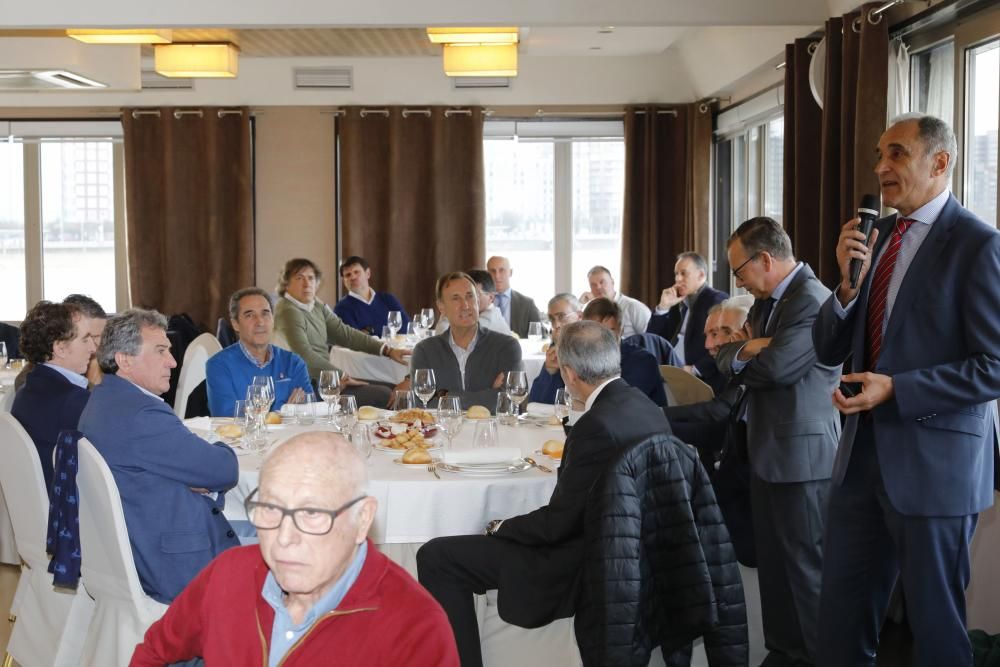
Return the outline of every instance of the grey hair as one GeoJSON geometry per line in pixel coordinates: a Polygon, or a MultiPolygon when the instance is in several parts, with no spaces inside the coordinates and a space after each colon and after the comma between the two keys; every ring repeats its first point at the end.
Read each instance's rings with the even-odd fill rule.
{"type": "Polygon", "coordinates": [[[724,311],[735,312],[740,315],[740,327],[745,323],[750,309],[754,301],[753,295],[746,294],[730,297],[719,304],[720,309],[724,311]]]}
{"type": "Polygon", "coordinates": [[[737,240],[741,241],[748,258],[765,251],[777,260],[789,260],[794,259],[791,241],[788,235],[779,223],[770,217],[761,216],[749,219],[741,224],[731,235],[726,246],[731,247],[737,240]]]}
{"type": "Polygon", "coordinates": [[[927,155],[933,155],[939,152],[949,153],[950,158],[945,176],[950,178],[958,156],[958,146],[955,134],[949,124],[937,117],[916,112],[912,112],[896,116],[890,123],[889,127],[893,127],[898,124],[910,121],[916,121],[918,126],[918,135],[923,143],[927,155]]]}
{"type": "Polygon", "coordinates": [[[719,303],[712,306],[706,315],[710,317],[717,314],[721,313],[723,309],[723,303],[719,303]]]}
{"type": "Polygon", "coordinates": [[[115,357],[118,352],[132,356],[138,355],[142,346],[142,331],[146,328],[155,328],[166,331],[168,326],[167,318],[156,310],[133,308],[111,318],[107,322],[96,356],[101,369],[105,373],[114,374],[119,370],[115,357]]]}
{"type": "Polygon", "coordinates": [[[269,307],[273,312],[274,304],[271,295],[264,289],[257,287],[246,287],[234,292],[230,298],[229,303],[229,315],[232,320],[238,320],[239,310],[239,304],[242,299],[248,296],[260,296],[266,299],[269,307]]]}
{"type": "Polygon", "coordinates": [[[560,366],[565,366],[573,369],[583,382],[589,385],[596,385],[621,373],[620,354],[620,346],[613,332],[597,322],[582,320],[567,325],[560,331],[558,354],[560,366]]]}
{"type": "Polygon", "coordinates": [[[577,313],[582,313],[583,307],[578,298],[572,294],[568,293],[558,293],[548,301],[548,308],[553,308],[558,303],[562,301],[566,301],[572,310],[577,313]]]}
{"type": "Polygon", "coordinates": [[[675,263],[686,259],[691,261],[697,269],[707,276],[708,274],[708,266],[706,261],[699,253],[689,251],[687,252],[683,252],[678,255],[675,263]]]}

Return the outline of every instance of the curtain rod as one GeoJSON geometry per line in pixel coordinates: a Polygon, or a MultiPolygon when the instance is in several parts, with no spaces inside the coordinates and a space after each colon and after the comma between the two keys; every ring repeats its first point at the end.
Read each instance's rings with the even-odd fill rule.
{"type": "MultiPolygon", "coordinates": [[[[203,109],[176,109],[172,114],[175,119],[181,119],[182,117],[191,115],[201,117],[205,114],[203,109]]],[[[133,119],[137,119],[143,116],[160,117],[162,112],[158,109],[136,109],[131,111],[131,115],[133,119]]],[[[243,111],[240,109],[219,109],[217,112],[218,119],[228,115],[242,115],[243,111]]]]}

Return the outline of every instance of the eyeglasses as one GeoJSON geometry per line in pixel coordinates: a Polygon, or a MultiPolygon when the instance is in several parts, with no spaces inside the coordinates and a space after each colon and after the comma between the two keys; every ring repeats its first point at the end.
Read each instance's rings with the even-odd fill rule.
{"type": "Polygon", "coordinates": [[[754,253],[744,262],[737,268],[732,270],[732,274],[734,278],[738,280],[743,280],[739,273],[744,267],[760,255],[761,251],[759,251],[754,253]]]}
{"type": "Polygon", "coordinates": [[[565,311],[567,312],[552,313],[548,313],[548,316],[551,322],[558,322],[562,323],[568,318],[576,314],[574,311],[565,311]]]}
{"type": "Polygon", "coordinates": [[[336,517],[355,504],[368,496],[362,495],[333,510],[306,507],[290,509],[272,504],[251,500],[258,491],[258,487],[246,499],[244,503],[247,515],[252,525],[259,530],[278,529],[285,516],[291,516],[293,523],[297,529],[304,533],[312,535],[324,535],[330,532],[336,517]]]}

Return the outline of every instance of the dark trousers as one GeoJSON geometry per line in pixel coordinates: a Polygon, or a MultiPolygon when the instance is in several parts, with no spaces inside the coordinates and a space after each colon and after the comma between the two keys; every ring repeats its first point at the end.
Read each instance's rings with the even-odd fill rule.
{"type": "Polygon", "coordinates": [[[897,577],[901,579],[907,614],[914,638],[913,654],[916,666],[972,666],[972,652],[966,629],[965,591],[970,579],[969,547],[978,515],[951,517],[903,516],[892,507],[885,491],[870,421],[861,420],[843,484],[832,489],[825,542],[826,554],[820,609],[820,648],[818,664],[833,667],[875,665],[880,631],[897,577]]]}
{"type": "Polygon", "coordinates": [[[772,483],[764,481],[751,471],[750,486],[765,645],[773,655],[772,664],[810,664],[815,662],[817,641],[817,623],[823,562],[822,551],[823,523],[829,487],[829,480],[792,483],[772,483]]]}

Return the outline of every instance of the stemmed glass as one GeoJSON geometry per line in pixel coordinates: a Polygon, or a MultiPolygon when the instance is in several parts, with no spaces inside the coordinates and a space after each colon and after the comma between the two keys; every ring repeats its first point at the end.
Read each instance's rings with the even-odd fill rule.
{"type": "Polygon", "coordinates": [[[388,311],[387,324],[389,328],[391,337],[395,338],[396,334],[402,329],[402,313],[399,311],[388,311]]]}
{"type": "Polygon", "coordinates": [[[436,381],[433,369],[418,369],[414,372],[413,379],[413,387],[414,391],[423,404],[425,411],[428,406],[428,402],[433,396],[436,390],[436,381]]]}
{"type": "Polygon", "coordinates": [[[439,399],[438,410],[438,423],[444,430],[447,438],[448,450],[452,448],[453,441],[460,431],[464,422],[460,397],[454,396],[444,396],[439,399]]]}
{"type": "Polygon", "coordinates": [[[274,401],[275,397],[275,392],[273,378],[270,376],[255,376],[252,380],[252,386],[259,386],[263,387],[263,398],[267,400],[265,411],[265,415],[266,415],[274,401]]]}
{"type": "Polygon", "coordinates": [[[337,370],[321,370],[318,382],[318,391],[321,398],[328,404],[329,416],[328,425],[334,425],[334,419],[335,409],[333,405],[341,393],[341,373],[337,370]]]}
{"type": "Polygon", "coordinates": [[[554,405],[554,415],[561,421],[569,416],[572,403],[572,399],[567,389],[563,388],[556,389],[554,405]]]}
{"type": "Polygon", "coordinates": [[[428,332],[432,332],[435,321],[435,312],[433,308],[422,308],[419,316],[424,329],[428,332]]]}
{"type": "Polygon", "coordinates": [[[505,391],[516,405],[515,414],[519,413],[521,405],[528,396],[529,390],[525,371],[509,371],[506,376],[505,391]]]}
{"type": "Polygon", "coordinates": [[[258,450],[262,448],[262,443],[266,441],[264,433],[264,424],[269,405],[274,398],[267,395],[267,385],[257,384],[251,384],[247,389],[245,406],[248,422],[247,442],[252,450],[258,450]]]}
{"type": "Polygon", "coordinates": [[[351,395],[347,395],[338,397],[338,404],[339,408],[338,415],[339,428],[342,433],[350,434],[357,421],[357,405],[355,396],[351,395]]]}

